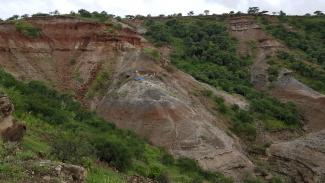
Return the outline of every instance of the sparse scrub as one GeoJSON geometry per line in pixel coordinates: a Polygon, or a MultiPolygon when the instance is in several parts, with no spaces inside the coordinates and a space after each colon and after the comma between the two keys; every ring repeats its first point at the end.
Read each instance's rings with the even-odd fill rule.
{"type": "Polygon", "coordinates": [[[156,60],[154,61],[159,61],[160,57],[160,54],[158,50],[154,48],[144,48],[143,51],[143,53],[151,59],[156,60]]]}
{"type": "Polygon", "coordinates": [[[36,38],[40,36],[41,30],[38,28],[36,28],[32,25],[26,22],[22,21],[19,21],[15,23],[16,29],[16,30],[20,32],[24,35],[31,38],[36,38]]]}

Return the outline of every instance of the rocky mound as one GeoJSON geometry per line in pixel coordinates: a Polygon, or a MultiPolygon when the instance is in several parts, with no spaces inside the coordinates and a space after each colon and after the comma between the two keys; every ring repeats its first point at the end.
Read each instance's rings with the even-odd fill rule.
{"type": "Polygon", "coordinates": [[[15,121],[11,115],[14,110],[14,108],[8,97],[2,93],[0,93],[0,132],[1,136],[4,141],[18,142],[21,140],[24,135],[26,131],[26,126],[23,124],[15,121]]]}
{"type": "Polygon", "coordinates": [[[293,141],[285,142],[274,144],[268,149],[269,161],[273,167],[273,171],[289,176],[294,182],[301,183],[299,182],[310,183],[318,183],[325,182],[325,132],[324,130],[317,133],[313,133],[301,138],[297,139],[293,141]]]}
{"type": "Polygon", "coordinates": [[[114,121],[118,127],[123,128],[131,129],[146,137],[155,145],[166,147],[176,156],[186,156],[198,160],[201,165],[207,169],[221,171],[229,175],[237,176],[243,171],[250,171],[252,168],[252,164],[240,150],[239,145],[235,140],[227,135],[221,127],[223,122],[210,113],[205,106],[201,103],[199,99],[193,96],[192,92],[203,88],[191,77],[179,71],[169,72],[158,64],[143,55],[140,50],[134,50],[123,53],[119,62],[114,69],[116,73],[113,77],[113,84],[109,88],[105,97],[100,101],[96,107],[98,114],[109,120],[114,121]]]}

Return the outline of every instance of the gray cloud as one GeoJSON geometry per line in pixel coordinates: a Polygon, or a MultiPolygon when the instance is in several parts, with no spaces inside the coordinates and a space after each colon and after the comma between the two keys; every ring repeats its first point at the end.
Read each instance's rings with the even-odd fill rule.
{"type": "Polygon", "coordinates": [[[4,19],[14,14],[22,15],[26,13],[31,14],[39,12],[49,12],[57,9],[58,10],[63,13],[67,13],[72,10],[76,11],[82,8],[92,11],[100,11],[104,10],[110,13],[118,15],[133,14],[141,14],[145,15],[149,13],[153,15],[164,14],[181,13],[185,14],[192,9],[196,13],[202,13],[205,9],[209,9],[211,13],[215,13],[220,14],[231,10],[238,11],[246,11],[251,6],[257,6],[264,10],[274,11],[278,11],[282,10],[290,14],[298,14],[311,13],[317,10],[325,11],[325,4],[324,0],[117,0],[48,0],[0,0],[0,17],[4,19]]]}
{"type": "Polygon", "coordinates": [[[282,10],[288,13],[289,14],[297,14],[299,15],[307,13],[311,13],[317,10],[325,11],[325,1],[323,0],[206,0],[206,2],[211,3],[221,4],[227,7],[228,8],[239,11],[245,11],[250,7],[255,6],[259,7],[264,10],[267,10],[271,12],[274,11],[278,12],[278,11],[282,10]]]}

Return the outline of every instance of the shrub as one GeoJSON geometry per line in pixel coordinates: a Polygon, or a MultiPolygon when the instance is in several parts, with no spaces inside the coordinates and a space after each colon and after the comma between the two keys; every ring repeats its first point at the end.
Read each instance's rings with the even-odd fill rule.
{"type": "Polygon", "coordinates": [[[163,155],[161,157],[161,162],[166,165],[170,165],[174,164],[175,161],[173,156],[171,154],[165,153],[163,151],[163,155]]]}
{"type": "Polygon", "coordinates": [[[160,54],[158,50],[154,48],[144,48],[143,51],[144,54],[150,58],[156,61],[159,61],[160,58],[160,54]]]}
{"type": "Polygon", "coordinates": [[[36,38],[40,36],[40,29],[38,28],[36,28],[30,24],[26,22],[20,21],[15,24],[16,28],[16,30],[20,32],[24,35],[31,38],[36,38]]]}
{"type": "Polygon", "coordinates": [[[123,171],[127,169],[131,164],[132,156],[126,145],[117,139],[113,139],[101,138],[96,140],[95,145],[97,152],[97,156],[102,160],[114,166],[120,170],[123,171]]]}
{"type": "Polygon", "coordinates": [[[88,143],[88,140],[83,138],[74,138],[77,136],[81,137],[79,136],[81,135],[76,135],[72,133],[67,133],[56,137],[55,141],[53,141],[52,147],[51,154],[63,162],[67,162],[81,164],[83,163],[83,159],[86,157],[92,156],[93,153],[94,155],[93,149],[94,149],[90,143],[88,143]]]}
{"type": "Polygon", "coordinates": [[[88,18],[92,17],[92,14],[88,11],[84,9],[80,9],[79,11],[78,9],[78,12],[81,17],[85,17],[88,18]]]}
{"type": "Polygon", "coordinates": [[[246,123],[236,123],[233,128],[233,131],[237,134],[250,140],[251,138],[251,140],[256,138],[257,133],[256,131],[256,127],[254,125],[246,123]]]}
{"type": "Polygon", "coordinates": [[[180,157],[182,158],[177,159],[176,163],[180,168],[181,171],[186,172],[200,172],[201,170],[201,169],[195,160],[190,159],[185,157],[180,157]]]}

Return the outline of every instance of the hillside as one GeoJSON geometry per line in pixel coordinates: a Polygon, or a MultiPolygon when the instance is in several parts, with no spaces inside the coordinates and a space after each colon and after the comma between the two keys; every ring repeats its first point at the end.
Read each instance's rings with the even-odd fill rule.
{"type": "Polygon", "coordinates": [[[216,16],[141,18],[130,20],[109,19],[104,22],[95,19],[70,16],[48,16],[17,20],[0,24],[0,41],[1,89],[12,101],[16,110],[13,115],[16,120],[25,122],[27,132],[20,145],[13,151],[3,144],[2,158],[9,157],[1,166],[5,171],[0,177],[7,182],[32,182],[50,175],[52,170],[34,170],[38,174],[32,177],[30,172],[20,170],[36,168],[27,166],[27,162],[37,163],[49,159],[56,163],[64,162],[84,166],[88,172],[86,182],[130,182],[147,177],[151,179],[145,181],[172,182],[253,182],[314,182],[323,181],[324,169],[315,169],[324,163],[324,154],[321,149],[325,125],[324,69],[324,43],[318,40],[324,39],[324,18],[311,17],[247,16],[216,16]],[[303,159],[300,154],[317,158],[317,161],[303,159]],[[293,150],[296,143],[310,150],[302,148],[293,150]],[[307,140],[299,138],[310,132],[307,140]],[[312,142],[313,147],[309,147],[308,142],[312,142]],[[10,175],[5,172],[16,172],[10,175]],[[12,178],[16,173],[18,178],[12,178]]]}

